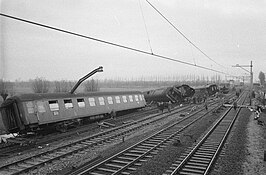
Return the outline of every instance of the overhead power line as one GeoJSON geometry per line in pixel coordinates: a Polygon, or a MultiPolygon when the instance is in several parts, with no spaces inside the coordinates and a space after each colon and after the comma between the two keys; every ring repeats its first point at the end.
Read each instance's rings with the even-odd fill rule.
{"type": "MultiPolygon", "coordinates": [[[[91,37],[73,32],[50,26],[39,23],[24,19],[12,16],[6,14],[0,13],[0,15],[5,17],[20,21],[34,25],[40,26],[46,28],[53,30],[54,30],[72,35],[79,37],[85,38],[91,40],[103,43],[121,48],[126,49],[144,54],[167,60],[170,61],[172,61],[184,64],[196,67],[215,72],[227,75],[233,76],[233,75],[231,75],[227,73],[210,68],[203,66],[197,65],[187,62],[171,58],[172,57],[169,57],[157,54],[151,53],[138,49],[130,47],[115,43],[91,37]]],[[[236,76],[234,76],[234,77],[238,77],[236,76]]]]}
{"type": "Polygon", "coordinates": [[[221,66],[225,68],[224,66],[220,64],[210,57],[197,46],[190,40],[173,24],[163,15],[160,11],[147,0],[146,1],[155,11],[169,23],[176,31],[180,34],[192,45],[205,56],[212,61],[221,66]]]}
{"type": "Polygon", "coordinates": [[[139,4],[142,16],[142,17],[144,24],[146,33],[148,40],[149,45],[151,53],[153,53],[153,51],[151,45],[150,39],[147,28],[144,16],[141,4],[140,0],[139,0],[139,4]]]}

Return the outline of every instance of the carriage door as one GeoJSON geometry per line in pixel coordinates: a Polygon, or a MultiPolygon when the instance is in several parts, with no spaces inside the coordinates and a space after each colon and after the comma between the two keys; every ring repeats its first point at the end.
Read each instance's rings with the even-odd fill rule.
{"type": "Polygon", "coordinates": [[[18,132],[20,130],[20,126],[23,130],[23,127],[21,127],[21,119],[18,111],[17,104],[14,102],[6,106],[1,109],[1,114],[3,118],[3,121],[5,126],[9,132],[18,132]]]}
{"type": "Polygon", "coordinates": [[[37,107],[35,106],[35,102],[33,101],[28,101],[27,103],[26,101],[27,113],[26,117],[27,119],[29,124],[39,123],[38,122],[37,111],[37,107]]]}
{"type": "Polygon", "coordinates": [[[35,112],[37,108],[37,113],[36,113],[38,121],[39,121],[39,124],[42,124],[47,122],[47,119],[49,122],[50,118],[49,113],[46,112],[46,107],[45,103],[46,105],[45,101],[37,101],[35,105],[35,112]]]}

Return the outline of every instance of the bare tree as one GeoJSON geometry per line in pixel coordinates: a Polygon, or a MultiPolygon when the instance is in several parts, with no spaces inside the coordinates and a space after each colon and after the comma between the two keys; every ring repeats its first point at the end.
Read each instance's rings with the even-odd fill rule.
{"type": "Polygon", "coordinates": [[[32,88],[35,94],[36,93],[48,93],[50,85],[50,82],[44,79],[45,78],[40,78],[38,77],[34,79],[32,83],[32,88]]]}
{"type": "Polygon", "coordinates": [[[64,80],[60,81],[56,81],[54,82],[55,86],[55,90],[53,91],[58,92],[69,92],[73,86],[74,86],[75,82],[64,80]]]}
{"type": "Polygon", "coordinates": [[[3,81],[5,80],[0,79],[0,94],[4,100],[7,98],[8,94],[7,95],[8,92],[6,82],[3,81]]]}
{"type": "Polygon", "coordinates": [[[0,94],[4,100],[6,99],[8,95],[11,95],[11,97],[14,93],[14,83],[7,81],[2,80],[4,79],[0,79],[0,94]]]}
{"type": "Polygon", "coordinates": [[[86,92],[99,91],[98,80],[97,82],[93,79],[86,81],[84,87],[84,91],[86,92]]]}
{"type": "Polygon", "coordinates": [[[261,71],[260,70],[259,76],[260,84],[263,85],[265,84],[265,74],[261,71]]]}

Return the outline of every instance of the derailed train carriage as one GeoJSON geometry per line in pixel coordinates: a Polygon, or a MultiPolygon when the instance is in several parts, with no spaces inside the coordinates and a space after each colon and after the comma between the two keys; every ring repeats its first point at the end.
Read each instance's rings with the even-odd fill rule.
{"type": "Polygon", "coordinates": [[[202,101],[203,99],[207,99],[205,98],[215,95],[218,91],[219,93],[219,89],[217,85],[215,84],[209,84],[211,85],[206,85],[202,86],[194,87],[195,91],[195,93],[193,97],[194,99],[195,97],[198,101],[202,101]]]}
{"type": "Polygon", "coordinates": [[[148,91],[142,92],[144,93],[144,97],[147,103],[158,102],[166,102],[177,103],[181,103],[186,97],[190,97],[194,95],[195,92],[194,89],[187,85],[174,85],[174,86],[163,88],[148,91]]]}
{"type": "Polygon", "coordinates": [[[3,133],[25,133],[31,131],[45,130],[48,127],[53,127],[57,129],[65,129],[69,124],[78,123],[83,120],[91,120],[104,117],[113,113],[126,110],[137,109],[145,107],[146,103],[143,94],[138,91],[125,91],[123,92],[97,92],[73,94],[71,93],[59,93],[37,94],[24,94],[12,97],[3,102],[0,108],[0,130],[3,133]]]}

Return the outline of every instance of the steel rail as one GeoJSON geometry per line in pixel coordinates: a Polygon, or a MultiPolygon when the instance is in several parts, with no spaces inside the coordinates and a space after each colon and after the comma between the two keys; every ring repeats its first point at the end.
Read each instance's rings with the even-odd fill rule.
{"type": "Polygon", "coordinates": [[[0,167],[0,172],[6,172],[13,168],[14,173],[10,174],[19,174],[23,172],[26,172],[37,167],[46,163],[52,162],[52,161],[66,156],[83,150],[88,148],[113,139],[121,136],[130,132],[134,131],[151,123],[162,119],[181,111],[185,110],[189,108],[189,106],[184,107],[176,109],[176,111],[162,117],[160,117],[161,114],[152,115],[146,118],[131,122],[115,128],[99,133],[93,135],[86,138],[81,139],[70,144],[65,145],[45,152],[26,158],[8,164],[0,167]],[[138,125],[135,128],[134,125],[138,125]],[[18,166],[15,169],[14,166],[18,166]]]}
{"type": "MultiPolygon", "coordinates": [[[[167,144],[167,142],[172,141],[176,137],[178,138],[181,132],[185,129],[190,126],[203,117],[217,108],[217,105],[216,107],[204,114],[199,117],[197,115],[194,119],[192,116],[195,116],[196,112],[186,117],[181,120],[176,122],[165,128],[146,138],[124,150],[95,165],[91,167],[90,165],[82,167],[82,169],[73,172],[69,174],[83,175],[84,174],[99,174],[97,175],[104,174],[129,174],[126,171],[127,169],[132,170],[136,170],[132,166],[138,165],[138,161],[146,161],[142,158],[148,158],[149,154],[156,153],[156,149],[165,146],[162,144],[167,144]],[[191,121],[187,119],[193,119],[191,121]]],[[[199,112],[204,111],[204,109],[200,109],[199,112]]]]}
{"type": "MultiPolygon", "coordinates": [[[[193,149],[186,156],[180,163],[179,160],[175,162],[171,168],[173,170],[168,170],[163,174],[165,175],[170,173],[172,175],[180,174],[185,173],[198,174],[202,174],[206,175],[210,170],[212,165],[213,165],[229,134],[232,128],[234,123],[236,120],[241,109],[242,108],[239,108],[232,119],[228,118],[227,119],[229,113],[233,108],[233,106],[227,110],[221,118],[217,121],[193,149]],[[227,129],[224,132],[223,129],[227,129]],[[229,122],[230,119],[230,124],[229,122]]],[[[247,96],[246,97],[246,93],[243,99],[241,103],[243,104],[247,96]]]]}

